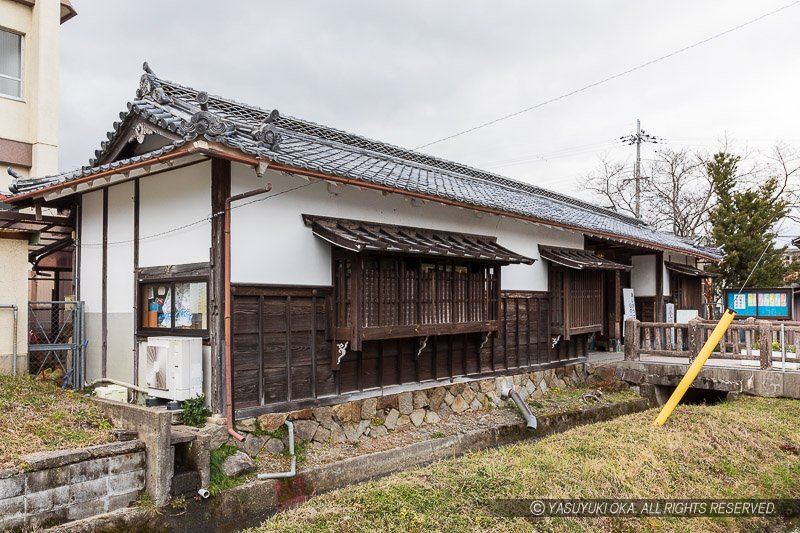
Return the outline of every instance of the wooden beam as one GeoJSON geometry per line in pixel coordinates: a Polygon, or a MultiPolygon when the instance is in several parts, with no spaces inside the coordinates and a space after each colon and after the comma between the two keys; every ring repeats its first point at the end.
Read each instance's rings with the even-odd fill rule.
{"type": "Polygon", "coordinates": [[[663,273],[664,269],[663,252],[658,252],[656,255],[655,268],[656,268],[655,277],[656,286],[654,304],[654,321],[658,322],[662,322],[664,317],[664,301],[663,288],[664,282],[663,273]]]}
{"type": "Polygon", "coordinates": [[[102,195],[102,205],[103,209],[102,218],[102,293],[101,336],[101,375],[103,378],[107,377],[107,358],[108,348],[107,344],[108,336],[108,292],[107,288],[108,276],[108,189],[104,188],[102,195]]]}
{"type": "Polygon", "coordinates": [[[213,216],[211,222],[211,249],[210,253],[211,267],[210,283],[211,291],[211,314],[209,322],[210,343],[212,352],[210,404],[213,412],[222,414],[225,410],[225,394],[224,319],[224,299],[231,296],[225,294],[224,249],[224,217],[218,214],[224,212],[226,199],[231,195],[231,161],[223,159],[213,158],[211,164],[211,183],[212,187],[211,202],[211,209],[213,216]]]}
{"type": "Polygon", "coordinates": [[[134,188],[133,207],[133,251],[134,285],[133,289],[134,299],[134,303],[133,307],[134,313],[134,343],[133,384],[139,385],[139,342],[137,334],[138,326],[140,323],[140,315],[139,300],[140,296],[138,279],[137,273],[139,265],[139,239],[140,235],[139,231],[140,215],[140,178],[135,178],[133,184],[134,188]]]}

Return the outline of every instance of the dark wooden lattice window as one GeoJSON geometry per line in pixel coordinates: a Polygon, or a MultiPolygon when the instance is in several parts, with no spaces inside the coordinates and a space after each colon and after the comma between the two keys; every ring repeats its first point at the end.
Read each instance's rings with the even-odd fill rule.
{"type": "Polygon", "coordinates": [[[402,255],[357,253],[336,249],[333,261],[334,285],[334,336],[337,341],[350,341],[352,349],[359,350],[362,341],[460,333],[496,331],[497,327],[499,299],[499,264],[479,261],[408,257],[402,255]]]}

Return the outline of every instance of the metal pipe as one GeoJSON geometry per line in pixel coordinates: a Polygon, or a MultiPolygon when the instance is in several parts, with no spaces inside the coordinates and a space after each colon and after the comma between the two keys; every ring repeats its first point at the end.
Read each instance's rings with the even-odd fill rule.
{"type": "Polygon", "coordinates": [[[289,451],[291,459],[291,463],[290,470],[285,472],[267,473],[259,473],[257,476],[258,479],[277,479],[290,478],[296,476],[296,460],[294,444],[294,436],[293,423],[287,420],[285,423],[288,429],[289,443],[289,451]]]}
{"type": "Polygon", "coordinates": [[[531,411],[528,405],[514,389],[513,386],[509,386],[509,387],[501,391],[501,396],[504,398],[509,398],[513,400],[525,420],[527,429],[532,431],[537,429],[538,422],[535,416],[531,411]]]}
{"type": "Polygon", "coordinates": [[[230,212],[232,202],[265,193],[270,191],[272,187],[269,183],[266,187],[259,188],[226,198],[224,210],[224,272],[225,283],[224,292],[224,346],[226,401],[226,422],[228,433],[238,441],[242,441],[244,437],[237,432],[234,427],[232,382],[231,323],[232,306],[231,301],[231,222],[230,212]]]}
{"type": "Polygon", "coordinates": [[[18,341],[18,306],[15,304],[0,304],[0,309],[12,309],[13,313],[13,336],[12,359],[12,375],[17,376],[18,341]]]}

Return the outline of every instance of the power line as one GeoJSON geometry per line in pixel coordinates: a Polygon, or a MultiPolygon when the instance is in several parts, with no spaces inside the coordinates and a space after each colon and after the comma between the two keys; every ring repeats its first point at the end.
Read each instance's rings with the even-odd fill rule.
{"type": "Polygon", "coordinates": [[[763,19],[799,4],[800,0],[796,0],[790,3],[733,27],[686,46],[640,64],[602,79],[583,86],[579,88],[519,110],[479,124],[469,128],[413,148],[415,150],[426,148],[512,118],[561,100],[642,69],[656,63],[670,58],[755,23],[763,19]]]}
{"type": "MultiPolygon", "coordinates": [[[[209,223],[215,217],[224,215],[224,210],[214,213],[212,213],[205,217],[183,225],[160,232],[142,237],[139,237],[139,242],[162,237],[166,235],[185,230],[204,223],[209,223]]],[[[313,185],[316,181],[312,181],[302,185],[278,192],[242,203],[231,206],[231,211],[257,202],[261,202],[287,193],[313,185]]],[[[131,244],[135,241],[133,239],[119,241],[107,242],[106,245],[110,246],[126,244],[131,244]]],[[[87,243],[79,242],[80,247],[102,247],[104,243],[87,243]]]]}

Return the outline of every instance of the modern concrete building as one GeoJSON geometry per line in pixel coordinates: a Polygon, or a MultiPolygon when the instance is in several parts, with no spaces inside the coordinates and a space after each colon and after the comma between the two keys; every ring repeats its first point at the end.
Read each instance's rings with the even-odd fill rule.
{"type": "MultiPolygon", "coordinates": [[[[76,14],[69,0],[0,0],[0,165],[9,165],[22,175],[52,174],[58,170],[59,36],[59,25],[76,14]]],[[[0,177],[0,191],[7,190],[9,177],[4,171],[0,177]]]]}
{"type": "MultiPolygon", "coordinates": [[[[16,174],[23,176],[56,173],[58,168],[59,41],[60,24],[75,16],[76,12],[69,0],[0,0],[0,167],[10,166],[16,174]]],[[[32,263],[38,264],[42,258],[36,251],[53,249],[55,241],[69,236],[70,228],[60,225],[61,217],[5,210],[0,205],[0,373],[8,372],[14,367],[23,372],[27,367],[29,278],[32,263]],[[54,227],[58,228],[55,235],[49,232],[54,227]],[[18,356],[14,365],[14,352],[18,356]]],[[[4,171],[0,173],[0,203],[4,200],[12,177],[4,171]]],[[[52,268],[49,274],[58,284],[59,272],[52,268]]],[[[51,256],[48,261],[62,260],[51,256]]],[[[52,286],[53,279],[47,281],[52,286]]]]}

